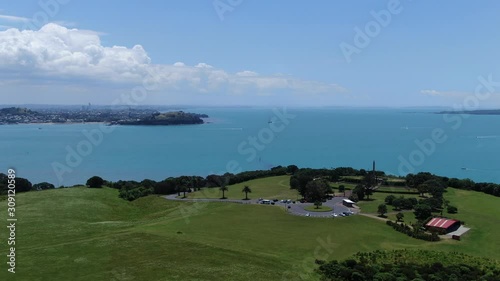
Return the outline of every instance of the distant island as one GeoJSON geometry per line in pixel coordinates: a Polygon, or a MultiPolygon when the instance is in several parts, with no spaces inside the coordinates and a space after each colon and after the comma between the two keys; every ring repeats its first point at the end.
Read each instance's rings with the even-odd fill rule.
{"type": "Polygon", "coordinates": [[[494,109],[490,110],[476,110],[464,111],[466,110],[458,111],[445,111],[437,112],[437,114],[462,114],[481,115],[500,115],[500,109],[494,109]]]}
{"type": "Polygon", "coordinates": [[[62,109],[58,108],[48,109],[44,109],[40,111],[35,111],[27,108],[13,107],[0,109],[0,125],[13,124],[43,124],[52,123],[61,124],[84,123],[89,123],[93,122],[106,123],[110,125],[181,125],[204,124],[203,118],[208,118],[208,115],[204,114],[189,113],[181,111],[174,111],[163,113],[153,109],[134,109],[130,108],[114,109],[90,109],[85,107],[81,109],[62,109]]]}

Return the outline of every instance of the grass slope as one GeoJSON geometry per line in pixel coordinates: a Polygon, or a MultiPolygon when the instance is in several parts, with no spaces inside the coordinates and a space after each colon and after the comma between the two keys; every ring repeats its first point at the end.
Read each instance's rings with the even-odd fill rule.
{"type": "MultiPolygon", "coordinates": [[[[20,194],[16,197],[18,205],[17,252],[18,260],[16,276],[9,275],[4,264],[0,274],[0,280],[280,280],[301,277],[305,280],[317,280],[318,276],[312,273],[315,258],[330,260],[346,258],[359,251],[370,251],[380,249],[428,249],[461,252],[500,259],[498,236],[500,224],[495,215],[498,211],[498,199],[481,193],[451,190],[446,195],[459,209],[457,216],[473,228],[460,242],[451,240],[434,243],[413,239],[391,229],[381,221],[361,216],[337,219],[316,219],[287,215],[283,209],[269,206],[216,203],[194,203],[169,201],[159,197],[151,196],[130,202],[118,198],[117,190],[105,189],[72,188],[20,194]]],[[[1,201],[0,217],[6,217],[6,201],[1,201]]],[[[6,241],[7,232],[4,227],[0,232],[0,241],[6,241]]],[[[5,257],[7,248],[5,243],[0,249],[0,255],[5,257]]]]}

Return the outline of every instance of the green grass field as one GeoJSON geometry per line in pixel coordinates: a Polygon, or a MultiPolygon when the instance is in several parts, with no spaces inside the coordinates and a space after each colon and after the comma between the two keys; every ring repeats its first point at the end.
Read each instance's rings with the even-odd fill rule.
{"type": "MultiPolygon", "coordinates": [[[[473,228],[461,241],[448,240],[434,243],[414,239],[391,229],[383,221],[361,216],[355,216],[339,219],[315,219],[290,215],[281,208],[269,206],[223,203],[197,203],[169,201],[157,196],[151,196],[130,202],[118,198],[118,191],[111,189],[91,189],[75,188],[18,194],[16,208],[18,219],[16,245],[18,260],[15,277],[7,274],[5,262],[0,273],[0,280],[291,280],[318,280],[318,276],[313,273],[314,259],[343,259],[359,251],[370,251],[380,249],[426,249],[463,252],[473,255],[500,259],[498,235],[500,231],[500,220],[497,215],[499,198],[475,192],[469,192],[451,189],[446,195],[460,210],[456,217],[466,221],[467,225],[473,228]]],[[[0,217],[6,218],[6,201],[1,201],[0,217]]],[[[0,241],[7,241],[7,232],[4,226],[0,232],[0,241]]],[[[5,257],[7,250],[5,242],[0,248],[0,255],[5,257]]]]}
{"type": "MultiPolygon", "coordinates": [[[[289,199],[296,200],[298,197],[298,192],[295,190],[291,190],[289,184],[290,176],[278,176],[276,177],[272,177],[257,179],[246,182],[228,186],[228,191],[225,192],[225,196],[229,199],[244,199],[246,194],[242,192],[242,190],[246,184],[251,188],[252,192],[247,194],[249,199],[256,199],[260,198],[269,199],[289,199]]],[[[222,192],[217,188],[205,188],[200,191],[193,192],[185,195],[188,198],[206,198],[217,199],[222,197],[222,192]]]]}

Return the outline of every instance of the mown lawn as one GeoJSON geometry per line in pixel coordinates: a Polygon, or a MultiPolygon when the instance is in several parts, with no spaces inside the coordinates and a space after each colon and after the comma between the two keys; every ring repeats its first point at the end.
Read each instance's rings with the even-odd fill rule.
{"type": "MultiPolygon", "coordinates": [[[[305,280],[318,280],[318,276],[313,273],[314,259],[343,259],[359,251],[409,248],[454,251],[500,259],[498,234],[500,229],[498,198],[480,193],[449,189],[445,196],[459,208],[459,214],[452,216],[463,220],[473,229],[460,241],[450,240],[434,243],[414,239],[393,230],[382,221],[362,216],[323,219],[293,216],[288,214],[281,208],[271,206],[219,203],[197,203],[169,201],[157,196],[151,196],[130,202],[118,198],[118,190],[108,189],[72,188],[17,194],[17,209],[18,219],[16,242],[18,261],[15,276],[7,274],[5,262],[0,273],[0,280],[295,280],[298,276],[305,280]]],[[[0,240],[5,242],[8,234],[5,227],[0,232],[0,240]]],[[[4,257],[7,253],[6,243],[0,249],[0,255],[4,257]]],[[[6,218],[6,208],[1,207],[0,216],[6,218]]]]}
{"type": "MultiPolygon", "coordinates": [[[[241,192],[245,185],[249,186],[252,192],[247,194],[249,199],[256,199],[260,198],[267,199],[289,199],[296,200],[298,197],[298,191],[290,189],[289,183],[290,181],[290,176],[277,176],[275,177],[270,177],[252,180],[247,182],[227,186],[228,190],[225,192],[225,196],[229,199],[245,199],[245,193],[241,192]]],[[[222,192],[217,188],[203,188],[202,190],[186,194],[187,198],[199,198],[197,199],[206,198],[217,199],[222,197],[222,192]]]]}

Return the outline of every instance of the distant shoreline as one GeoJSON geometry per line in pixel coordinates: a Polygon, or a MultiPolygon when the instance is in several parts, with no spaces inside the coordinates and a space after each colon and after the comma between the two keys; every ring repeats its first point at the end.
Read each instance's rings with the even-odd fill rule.
{"type": "Polygon", "coordinates": [[[151,110],[131,110],[133,109],[111,111],[107,110],[92,110],[88,107],[81,110],[63,111],[54,109],[41,112],[34,111],[27,108],[21,108],[12,107],[0,109],[0,125],[38,124],[48,124],[52,125],[59,124],[97,124],[102,123],[108,125],[153,125],[158,126],[205,124],[205,121],[201,118],[210,118],[205,114],[191,113],[180,111],[176,111],[160,113],[159,111],[151,110]]]}
{"type": "Polygon", "coordinates": [[[460,111],[446,111],[436,112],[436,114],[461,114],[480,115],[500,115],[500,109],[497,109],[493,110],[472,110],[468,111],[464,110],[460,111]]]}

